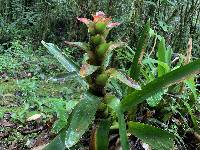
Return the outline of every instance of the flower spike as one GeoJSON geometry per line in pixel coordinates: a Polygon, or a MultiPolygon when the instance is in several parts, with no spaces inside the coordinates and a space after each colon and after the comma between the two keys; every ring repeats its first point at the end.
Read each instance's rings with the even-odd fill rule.
{"type": "MultiPolygon", "coordinates": [[[[96,12],[95,15],[91,15],[93,16],[93,20],[92,20],[85,18],[77,18],[78,20],[86,24],[90,29],[94,28],[93,24],[94,25],[99,24],[101,24],[101,26],[105,26],[105,30],[107,28],[112,28],[120,25],[120,23],[118,22],[111,22],[112,18],[110,17],[107,18],[104,12],[100,11],[98,12],[96,12]]],[[[96,25],[98,26],[100,25],[96,25]]]]}

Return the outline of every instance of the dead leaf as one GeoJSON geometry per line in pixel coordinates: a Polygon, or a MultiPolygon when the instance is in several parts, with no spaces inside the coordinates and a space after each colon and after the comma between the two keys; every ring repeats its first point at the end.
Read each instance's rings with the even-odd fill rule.
{"type": "Polygon", "coordinates": [[[43,117],[42,116],[41,114],[36,114],[32,116],[27,119],[28,123],[30,121],[34,121],[39,120],[43,117]]]}

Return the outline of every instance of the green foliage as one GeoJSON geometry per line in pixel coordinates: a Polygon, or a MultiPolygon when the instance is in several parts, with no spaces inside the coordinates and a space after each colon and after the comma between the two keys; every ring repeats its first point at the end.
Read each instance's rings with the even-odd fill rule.
{"type": "MultiPolygon", "coordinates": [[[[120,142],[123,149],[128,149],[129,145],[128,140],[137,145],[132,137],[127,137],[126,121],[139,120],[145,124],[136,123],[134,130],[140,130],[138,137],[153,148],[163,149],[151,141],[154,129],[163,135],[160,139],[163,146],[170,141],[166,138],[168,130],[175,135],[176,147],[183,149],[184,145],[191,145],[185,149],[189,149],[193,144],[188,143],[187,136],[188,132],[194,133],[199,130],[199,119],[198,114],[200,109],[199,102],[198,81],[193,74],[199,71],[199,60],[195,59],[199,57],[199,6],[199,0],[171,1],[167,0],[157,1],[139,1],[135,0],[119,1],[103,0],[105,1],[55,0],[44,1],[38,0],[33,1],[7,0],[0,0],[0,100],[0,115],[2,119],[5,112],[12,112],[11,119],[26,126],[26,118],[38,113],[42,114],[44,123],[48,119],[56,118],[51,131],[59,135],[45,149],[64,149],[68,147],[74,148],[74,146],[89,127],[96,133],[96,149],[101,149],[101,138],[105,144],[104,150],[108,148],[109,128],[110,123],[115,129],[119,129],[120,142]],[[110,32],[112,25],[118,25],[100,21],[95,22],[91,21],[84,26],[78,22],[75,18],[80,16],[87,17],[97,10],[103,10],[116,21],[121,23],[120,28],[115,28],[110,32]],[[191,60],[197,60],[188,65],[184,66],[184,57],[181,53],[187,48],[187,43],[190,36],[193,40],[193,47],[191,60]],[[145,127],[151,137],[146,140],[140,127],[145,127]],[[114,95],[110,103],[104,100],[108,93],[114,95]],[[166,129],[164,133],[160,130],[146,124],[151,124],[166,129]],[[41,46],[40,40],[49,51],[51,56],[41,46]],[[82,65],[80,65],[82,54],[86,52],[82,65]],[[90,92],[87,99],[83,93],[90,92]],[[67,42],[69,41],[89,41],[87,42],[67,42]],[[182,81],[192,74],[192,78],[182,81]],[[88,27],[89,38],[86,37],[88,27]],[[90,126],[92,120],[95,126],[90,126]],[[102,100],[94,101],[98,97],[102,100]],[[101,133],[103,127],[107,129],[101,133]],[[47,43],[43,41],[50,41],[53,43],[47,43]],[[130,73],[131,78],[125,74],[130,73]],[[52,59],[52,54],[57,59],[52,59]],[[62,74],[56,77],[58,72],[62,74]],[[109,124],[103,120],[109,120],[109,124]],[[180,81],[185,83],[176,84],[180,81]],[[124,113],[128,109],[132,110],[124,113]],[[82,119],[79,114],[83,114],[82,119]],[[59,45],[60,49],[55,45],[59,45]],[[91,97],[95,97],[92,101],[91,97]],[[141,29],[146,22],[146,25],[141,29]]],[[[21,138],[17,138],[16,143],[21,143],[21,138]]],[[[12,142],[9,138],[7,141],[12,142]]]]}
{"type": "Polygon", "coordinates": [[[65,150],[65,146],[64,142],[65,138],[65,130],[62,130],[64,131],[60,131],[62,132],[58,135],[56,137],[53,141],[44,148],[44,150],[55,150],[53,149],[65,150]]]}
{"type": "Polygon", "coordinates": [[[114,110],[115,113],[117,114],[119,127],[120,140],[122,147],[123,150],[127,150],[129,149],[128,136],[127,138],[126,123],[124,117],[124,115],[120,107],[120,100],[113,96],[108,96],[106,99],[109,107],[114,110]]]}
{"type": "Polygon", "coordinates": [[[101,150],[104,149],[104,150],[108,149],[109,143],[109,135],[110,125],[110,121],[108,119],[106,120],[107,119],[103,120],[100,122],[98,127],[97,128],[96,132],[94,133],[93,144],[92,148],[97,150],[101,150]]]}
{"type": "Polygon", "coordinates": [[[150,27],[150,21],[149,19],[145,26],[143,30],[142,34],[139,40],[138,45],[136,49],[136,53],[135,53],[134,57],[130,70],[130,75],[133,79],[137,81],[139,77],[140,73],[140,65],[142,58],[143,60],[143,55],[144,55],[148,40],[148,38],[150,27]]]}
{"type": "MultiPolygon", "coordinates": [[[[85,54],[86,58],[79,74],[78,67],[69,59],[64,57],[56,46],[50,43],[41,42],[60,62],[70,72],[76,72],[79,80],[84,81],[79,75],[85,78],[89,85],[89,93],[85,94],[83,98],[76,106],[72,112],[70,122],[66,125],[67,129],[64,141],[58,137],[47,147],[51,150],[51,144],[53,147],[55,142],[65,142],[65,146],[68,148],[72,147],[77,143],[88,128],[93,119],[96,112],[99,109],[106,114],[107,107],[111,109],[114,113],[116,113],[119,126],[119,132],[122,149],[127,150],[129,149],[125,118],[123,112],[128,111],[134,106],[134,108],[140,103],[147,99],[154,99],[148,103],[152,106],[158,105],[164,93],[164,89],[183,80],[188,77],[200,71],[200,61],[199,59],[191,63],[170,72],[171,54],[169,50],[166,50],[164,38],[162,38],[158,47],[158,61],[151,59],[151,64],[156,62],[158,65],[157,70],[158,74],[158,78],[156,78],[141,89],[139,85],[129,77],[125,75],[113,68],[107,69],[109,63],[111,59],[113,49],[124,45],[124,43],[112,43],[108,45],[106,42],[102,44],[98,39],[91,38],[89,43],[87,44],[89,53],[85,54]],[[121,102],[117,97],[107,95],[105,89],[109,78],[115,78],[129,86],[138,90],[131,93],[123,98],[121,102]],[[105,100],[102,102],[99,100],[101,99],[105,100]],[[99,104],[102,106],[98,108],[99,104]]],[[[172,149],[174,137],[166,131],[148,125],[137,123],[129,123],[129,130],[140,139],[149,144],[154,148],[159,149],[172,149]],[[154,143],[159,140],[158,144],[154,143]]],[[[97,12],[93,21],[83,18],[78,18],[78,20],[86,24],[89,29],[93,28],[94,32],[89,32],[94,37],[100,34],[103,41],[106,41],[105,36],[108,33],[106,28],[110,28],[109,22],[102,23],[101,20],[106,20],[104,12],[97,12]],[[99,17],[96,23],[95,17],[99,17]]],[[[143,52],[147,42],[142,42],[147,40],[150,28],[150,22],[148,22],[145,27],[139,43],[139,50],[136,54],[131,69],[131,73],[133,76],[134,71],[140,71],[140,63],[142,62],[143,52]],[[136,67],[133,65],[137,64],[136,67]]],[[[107,122],[101,122],[98,128],[94,129],[93,141],[92,144],[94,149],[99,149],[99,137],[104,136],[106,138],[102,145],[106,150],[108,143],[108,126],[107,122]],[[99,131],[103,125],[106,127],[106,131],[100,134],[99,131]]],[[[196,127],[197,124],[191,111],[188,110],[196,127]]],[[[104,118],[112,119],[107,114],[104,118]]],[[[75,46],[80,44],[81,43],[75,42],[75,46]]],[[[136,79],[139,80],[139,73],[136,79]]],[[[188,105],[185,106],[189,109],[188,105]]]]}
{"type": "Polygon", "coordinates": [[[69,115],[78,102],[73,100],[66,102],[62,101],[58,99],[53,100],[52,98],[50,102],[50,107],[54,109],[53,110],[56,112],[57,118],[57,119],[53,126],[53,130],[55,133],[59,133],[65,126],[67,123],[69,116],[69,115]]]}
{"type": "MultiPolygon", "coordinates": [[[[166,57],[166,51],[165,42],[164,38],[162,38],[159,44],[158,51],[158,61],[163,62],[161,63],[166,63],[167,62],[166,57]]],[[[160,64],[158,64],[158,75],[159,77],[167,73],[165,68],[162,68],[164,67],[160,64]]]]}
{"type": "Polygon", "coordinates": [[[65,146],[68,148],[69,148],[76,144],[88,128],[89,125],[94,119],[96,111],[100,102],[100,99],[88,93],[87,92],[84,96],[83,100],[81,100],[74,109],[72,113],[72,117],[68,128],[66,132],[65,142],[65,146]]]}
{"type": "Polygon", "coordinates": [[[189,64],[179,68],[164,75],[163,76],[156,79],[143,87],[141,91],[137,91],[133,92],[125,97],[122,101],[122,105],[121,106],[123,110],[124,111],[125,111],[138,104],[142,102],[147,98],[153,95],[162,89],[170,86],[178,82],[179,82],[187,77],[199,72],[200,70],[200,59],[197,60],[189,64]]]}
{"type": "Polygon", "coordinates": [[[159,128],[158,128],[148,125],[142,123],[134,122],[129,122],[128,124],[129,128],[129,132],[139,138],[144,142],[150,145],[151,145],[152,148],[160,150],[169,150],[173,149],[174,145],[173,138],[174,140],[174,135],[169,133],[168,132],[163,130],[159,128]]]}
{"type": "Polygon", "coordinates": [[[79,77],[79,70],[77,65],[72,61],[70,59],[63,56],[58,47],[51,43],[46,43],[43,41],[42,40],[42,44],[48,49],[50,53],[54,55],[57,60],[65,67],[68,72],[75,72],[77,74],[77,78],[79,82],[83,84],[86,87],[83,87],[87,89],[87,84],[84,80],[79,77]]]}

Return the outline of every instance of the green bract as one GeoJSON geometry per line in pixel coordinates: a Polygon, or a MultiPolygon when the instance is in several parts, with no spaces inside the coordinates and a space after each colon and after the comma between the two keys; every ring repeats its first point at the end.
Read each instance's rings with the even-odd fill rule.
{"type": "Polygon", "coordinates": [[[95,25],[95,29],[97,33],[102,33],[106,28],[106,24],[101,22],[97,22],[95,25]]]}
{"type": "Polygon", "coordinates": [[[103,41],[103,39],[101,35],[98,34],[91,37],[92,44],[97,45],[101,44],[103,41]]]}
{"type": "Polygon", "coordinates": [[[98,57],[103,57],[108,49],[109,48],[109,44],[107,43],[103,43],[99,45],[97,49],[97,53],[98,57]]]}
{"type": "Polygon", "coordinates": [[[101,73],[103,74],[98,75],[96,79],[96,83],[99,85],[105,86],[107,81],[109,77],[106,73],[101,73]]]}

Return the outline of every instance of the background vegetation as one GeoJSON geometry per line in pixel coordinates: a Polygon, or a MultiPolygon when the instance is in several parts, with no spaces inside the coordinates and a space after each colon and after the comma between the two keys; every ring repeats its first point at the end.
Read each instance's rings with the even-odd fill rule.
{"type": "MultiPolygon", "coordinates": [[[[78,89],[78,83],[74,82],[69,75],[66,78],[66,72],[60,65],[47,51],[41,44],[41,40],[57,44],[63,51],[66,56],[76,60],[78,65],[82,62],[83,51],[67,46],[64,41],[87,41],[88,39],[86,26],[77,21],[76,17],[84,17],[91,18],[91,15],[97,11],[102,10],[115,21],[122,22],[121,26],[112,30],[108,37],[109,41],[115,39],[128,43],[130,49],[124,48],[119,49],[114,53],[115,57],[112,61],[112,65],[125,71],[131,66],[134,52],[136,49],[142,28],[149,18],[151,21],[151,32],[152,37],[148,42],[146,54],[152,54],[156,57],[155,51],[158,46],[160,37],[165,38],[167,48],[173,50],[172,60],[176,62],[176,58],[183,59],[186,54],[189,38],[192,38],[192,60],[200,57],[200,0],[151,0],[147,1],[143,0],[100,0],[102,1],[93,0],[0,0],[0,117],[1,119],[0,126],[2,126],[0,137],[1,138],[0,147],[14,149],[31,148],[44,143],[37,143],[37,141],[49,141],[38,138],[39,133],[42,134],[45,130],[49,131],[55,119],[59,125],[53,125],[53,133],[57,132],[66,120],[59,119],[67,113],[61,109],[67,107],[66,100],[77,99],[81,96],[81,89],[78,89]],[[34,114],[43,114],[43,122],[38,124],[27,123],[26,119],[34,114]],[[5,121],[10,124],[6,126],[5,121]],[[13,126],[18,127],[12,130],[13,126]],[[32,131],[38,129],[35,133],[32,131]]],[[[198,142],[188,143],[188,140],[192,135],[186,136],[185,130],[192,127],[190,120],[191,117],[186,110],[189,109],[199,120],[200,106],[199,91],[191,88],[190,84],[187,84],[185,93],[178,92],[178,94],[168,93],[165,97],[169,97],[174,100],[165,107],[164,111],[172,110],[173,116],[168,123],[171,121],[174,123],[168,126],[169,130],[173,131],[177,136],[179,144],[188,150],[188,147],[192,149],[198,147],[198,142]],[[189,106],[180,102],[180,99],[190,99],[196,101],[189,106]],[[195,91],[196,95],[190,94],[195,91]],[[179,132],[178,128],[184,129],[179,132]]],[[[154,111],[160,109],[158,105],[155,109],[144,104],[144,109],[140,108],[137,115],[139,120],[144,115],[151,115],[154,111]]],[[[158,117],[153,117],[155,124],[167,123],[158,117]]],[[[199,86],[199,82],[197,78],[195,80],[195,88],[199,86]]],[[[50,139],[55,135],[49,132],[47,139],[50,139]]],[[[171,114],[166,113],[166,118],[168,118],[171,114]]],[[[153,77],[149,78],[146,82],[151,81],[153,77]]]]}

